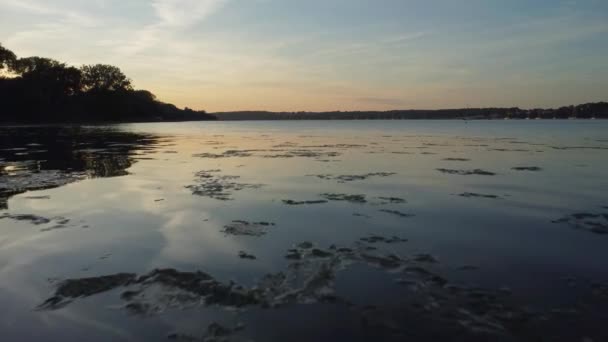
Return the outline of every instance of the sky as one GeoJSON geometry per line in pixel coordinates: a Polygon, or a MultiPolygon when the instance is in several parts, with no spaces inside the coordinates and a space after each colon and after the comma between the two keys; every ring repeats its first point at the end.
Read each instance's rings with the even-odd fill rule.
{"type": "Polygon", "coordinates": [[[20,57],[35,56],[49,57],[74,65],[101,63],[118,66],[132,79],[136,88],[151,90],[162,101],[212,112],[242,110],[301,111],[422,109],[502,106],[528,108],[558,106],[608,100],[608,0],[242,0],[0,0],[0,42],[20,57]]]}

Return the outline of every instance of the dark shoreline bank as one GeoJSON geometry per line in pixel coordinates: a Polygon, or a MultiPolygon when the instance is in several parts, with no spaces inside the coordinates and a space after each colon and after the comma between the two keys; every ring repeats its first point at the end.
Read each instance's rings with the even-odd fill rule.
{"type": "Polygon", "coordinates": [[[217,119],[186,119],[184,120],[140,120],[118,121],[81,121],[51,122],[39,122],[35,123],[27,122],[0,122],[0,127],[38,127],[71,126],[101,126],[112,125],[127,124],[150,123],[169,123],[190,122],[213,121],[220,121],[217,119]]]}
{"type": "Polygon", "coordinates": [[[454,109],[420,110],[413,109],[405,110],[377,111],[341,111],[319,112],[281,112],[259,111],[238,111],[209,113],[224,121],[257,120],[437,120],[441,119],[472,120],[531,119],[608,119],[608,102],[598,102],[562,107],[555,109],[521,109],[516,107],[506,108],[468,108],[454,109]]]}

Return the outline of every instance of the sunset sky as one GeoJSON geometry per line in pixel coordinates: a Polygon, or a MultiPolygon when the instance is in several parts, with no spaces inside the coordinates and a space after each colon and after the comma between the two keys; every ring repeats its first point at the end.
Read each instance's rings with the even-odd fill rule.
{"type": "Polygon", "coordinates": [[[101,63],[119,66],[133,80],[136,87],[150,90],[164,101],[207,111],[253,110],[295,111],[306,110],[371,110],[492,106],[551,107],[608,99],[608,0],[461,0],[87,0],[0,0],[0,42],[21,57],[36,55],[54,58],[74,65],[101,63]]]}

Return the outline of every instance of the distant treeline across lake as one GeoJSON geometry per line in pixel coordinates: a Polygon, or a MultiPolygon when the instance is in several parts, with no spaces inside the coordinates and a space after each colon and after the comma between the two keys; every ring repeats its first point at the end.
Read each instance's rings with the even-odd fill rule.
{"type": "Polygon", "coordinates": [[[131,80],[117,67],[103,64],[85,65],[78,68],[45,57],[31,57],[19,58],[11,51],[0,45],[0,122],[4,123],[103,122],[181,121],[215,120],[215,117],[204,112],[178,108],[174,105],[158,101],[150,91],[133,89],[131,80]]]}
{"type": "Polygon", "coordinates": [[[213,114],[221,120],[363,120],[378,119],[382,120],[401,119],[520,119],[567,119],[571,118],[592,119],[608,119],[608,102],[597,102],[552,109],[491,108],[444,109],[438,110],[403,110],[381,111],[345,111],[323,112],[278,112],[256,111],[221,112],[213,114]]]}

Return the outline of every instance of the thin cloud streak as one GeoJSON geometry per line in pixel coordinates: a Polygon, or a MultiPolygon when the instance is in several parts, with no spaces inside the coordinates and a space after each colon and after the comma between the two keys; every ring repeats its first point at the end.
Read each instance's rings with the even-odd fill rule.
{"type": "Polygon", "coordinates": [[[133,34],[131,39],[120,44],[116,51],[126,57],[133,55],[163,43],[178,40],[178,33],[196,24],[201,22],[217,11],[229,1],[227,0],[154,0],[151,5],[155,11],[158,21],[141,29],[133,34]]]}
{"type": "Polygon", "coordinates": [[[100,24],[101,22],[96,16],[86,13],[74,10],[67,7],[63,7],[49,6],[47,1],[8,0],[0,0],[0,6],[31,14],[51,17],[65,25],[73,25],[83,27],[92,27],[100,24]]]}
{"type": "Polygon", "coordinates": [[[152,0],[152,6],[161,21],[158,25],[165,27],[188,27],[202,20],[211,15],[227,3],[228,0],[152,0]]]}

